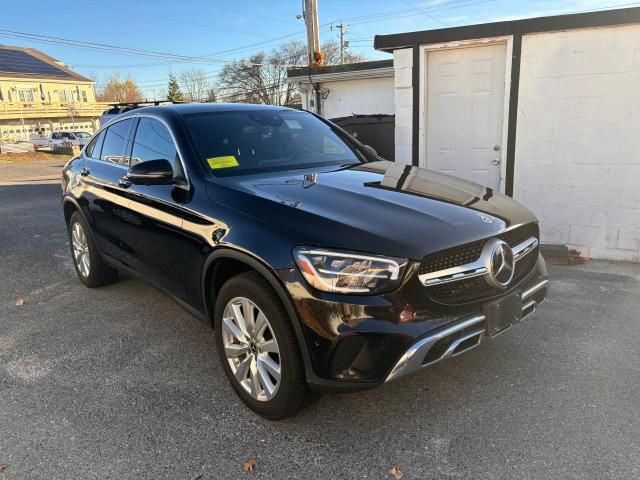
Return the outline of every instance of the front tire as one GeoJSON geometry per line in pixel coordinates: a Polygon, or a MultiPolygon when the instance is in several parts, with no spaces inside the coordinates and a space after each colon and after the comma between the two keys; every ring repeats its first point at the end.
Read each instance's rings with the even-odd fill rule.
{"type": "Polygon", "coordinates": [[[76,211],[71,215],[68,226],[69,241],[72,259],[78,277],[83,284],[90,288],[95,288],[113,283],[118,277],[118,271],[105,263],[97,249],[92,233],[89,227],[81,214],[76,211]]]}
{"type": "Polygon", "coordinates": [[[223,285],[217,297],[214,316],[215,338],[218,351],[224,371],[237,394],[251,410],[270,420],[277,420],[293,416],[312,401],[315,396],[309,389],[305,380],[304,367],[295,333],[280,298],[265,279],[256,272],[246,272],[233,277],[223,285]]]}

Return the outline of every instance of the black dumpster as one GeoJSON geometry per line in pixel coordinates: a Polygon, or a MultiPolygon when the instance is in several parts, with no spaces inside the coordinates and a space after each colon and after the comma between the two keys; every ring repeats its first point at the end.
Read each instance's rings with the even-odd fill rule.
{"type": "Polygon", "coordinates": [[[388,160],[394,161],[395,155],[394,133],[395,127],[395,116],[386,114],[361,114],[331,119],[331,121],[347,131],[361,142],[374,148],[377,152],[379,156],[388,160]]]}

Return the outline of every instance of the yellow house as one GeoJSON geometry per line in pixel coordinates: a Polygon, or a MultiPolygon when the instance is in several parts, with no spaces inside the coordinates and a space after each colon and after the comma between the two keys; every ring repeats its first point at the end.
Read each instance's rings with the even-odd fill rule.
{"type": "Polygon", "coordinates": [[[26,141],[39,136],[46,136],[55,131],[84,131],[93,132],[99,127],[99,118],[109,104],[95,101],[95,82],[69,69],[61,62],[35,49],[0,45],[0,140],[9,141],[26,141]]]}

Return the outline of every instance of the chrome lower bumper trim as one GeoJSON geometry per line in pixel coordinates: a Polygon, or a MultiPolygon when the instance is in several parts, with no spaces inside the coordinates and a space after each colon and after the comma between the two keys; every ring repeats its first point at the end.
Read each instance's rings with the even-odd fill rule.
{"type": "Polygon", "coordinates": [[[527,299],[529,297],[547,285],[549,282],[548,280],[544,280],[523,292],[522,295],[523,300],[527,299]]]}
{"type": "MultiPolygon", "coordinates": [[[[486,329],[484,323],[487,317],[483,314],[477,314],[423,339],[419,340],[408,348],[392,369],[384,382],[390,382],[409,375],[425,367],[430,366],[465,352],[479,345],[485,335],[486,329]],[[478,326],[452,342],[442,355],[428,363],[424,363],[425,358],[433,346],[440,340],[473,326],[478,326]],[[477,338],[477,342],[459,351],[458,349],[462,343],[477,338]]],[[[526,301],[529,297],[543,288],[548,284],[548,280],[544,280],[526,290],[522,294],[523,304],[521,321],[533,314],[538,303],[533,299],[526,301]]]]}
{"type": "MultiPolygon", "coordinates": [[[[485,319],[485,315],[477,315],[423,339],[415,343],[407,350],[396,364],[384,382],[388,382],[407,375],[422,368],[422,363],[426,355],[436,342],[443,338],[458,332],[466,328],[477,324],[481,324],[485,319]]],[[[437,363],[432,361],[430,364],[437,363]]]]}

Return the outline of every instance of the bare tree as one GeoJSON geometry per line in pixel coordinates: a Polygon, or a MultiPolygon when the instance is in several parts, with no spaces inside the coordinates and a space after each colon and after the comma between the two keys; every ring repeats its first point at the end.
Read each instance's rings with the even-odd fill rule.
{"type": "Polygon", "coordinates": [[[75,118],[76,118],[78,114],[78,109],[77,111],[76,105],[72,98],[67,100],[66,105],[68,116],[70,119],[72,123],[73,128],[75,129],[75,118]]]}
{"type": "MultiPolygon", "coordinates": [[[[338,41],[327,41],[322,46],[322,51],[324,54],[324,65],[335,65],[340,64],[340,47],[338,41]]],[[[355,63],[362,62],[367,60],[364,56],[350,52],[347,48],[344,53],[344,63],[355,63]]]]}
{"type": "MultiPolygon", "coordinates": [[[[295,86],[286,82],[288,68],[305,66],[307,62],[307,49],[305,43],[298,41],[293,41],[281,45],[268,53],[261,52],[253,55],[247,59],[225,65],[219,76],[221,86],[218,99],[222,101],[256,103],[279,105],[288,105],[301,102],[301,97],[295,86]]],[[[325,64],[339,64],[339,48],[335,42],[328,42],[323,45],[322,49],[325,54],[325,64]]],[[[365,60],[362,56],[347,53],[344,60],[351,63],[365,60]]]]}
{"type": "Polygon", "coordinates": [[[223,97],[226,101],[281,105],[291,104],[291,99],[287,94],[289,90],[284,81],[286,77],[286,65],[280,64],[278,59],[263,53],[253,54],[248,60],[231,63],[224,66],[220,74],[220,81],[223,92],[223,97]]]}
{"type": "Polygon", "coordinates": [[[188,101],[203,101],[210,97],[210,91],[212,88],[210,80],[205,71],[198,68],[193,68],[180,73],[180,86],[184,96],[184,99],[188,101]]]}

